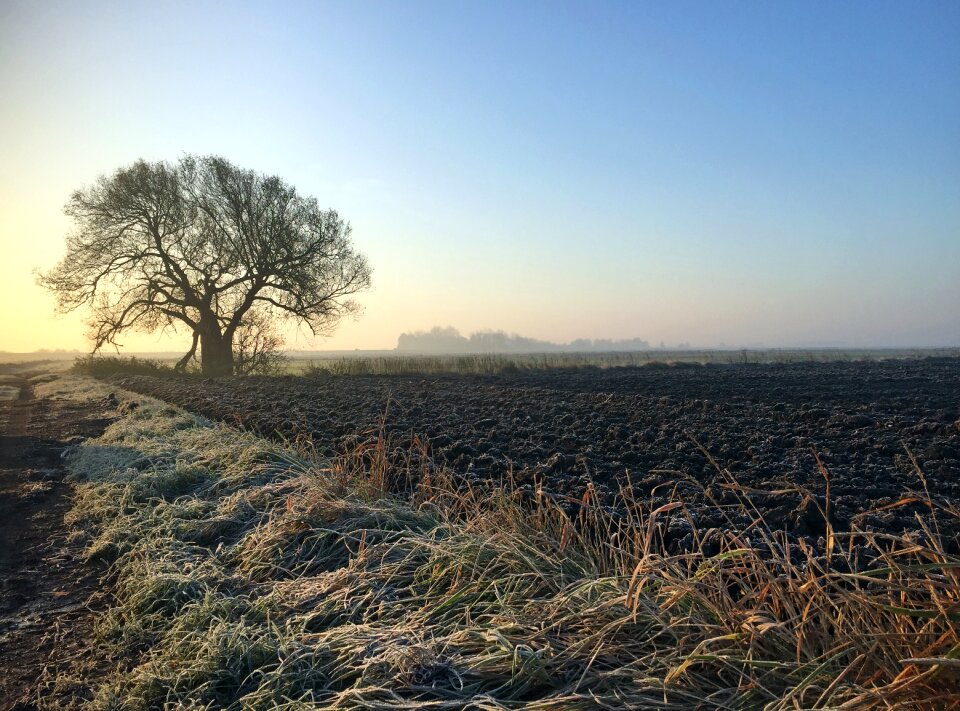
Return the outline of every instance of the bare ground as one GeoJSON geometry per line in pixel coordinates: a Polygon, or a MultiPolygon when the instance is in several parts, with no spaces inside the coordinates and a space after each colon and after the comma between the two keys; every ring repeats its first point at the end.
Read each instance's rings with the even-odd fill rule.
{"type": "Polygon", "coordinates": [[[36,374],[21,366],[0,366],[8,398],[0,401],[0,709],[70,708],[89,696],[90,690],[79,678],[94,684],[106,662],[91,640],[96,612],[106,607],[107,595],[101,580],[104,568],[83,562],[83,542],[72,538],[63,518],[72,505],[74,490],[65,477],[62,455],[72,444],[100,434],[110,421],[106,416],[109,403],[77,403],[35,397],[30,377],[36,374]]]}
{"type": "MultiPolygon", "coordinates": [[[[553,370],[509,373],[499,376],[347,376],[202,379],[130,376],[113,381],[123,387],[157,397],[210,417],[288,439],[308,436],[325,455],[350,450],[359,433],[385,430],[401,451],[416,441],[429,442],[430,456],[476,487],[510,477],[530,493],[539,487],[567,498],[573,514],[586,487],[592,483],[601,500],[609,503],[623,486],[655,506],[667,504],[676,488],[706,529],[730,526],[724,506],[735,506],[743,491],[724,483],[729,476],[744,487],[769,524],[813,545],[825,536],[826,522],[812,502],[830,500],[832,526],[897,534],[918,530],[931,519],[927,498],[952,504],[960,500],[960,358],[931,358],[893,361],[553,370]]],[[[683,550],[691,543],[690,530],[679,520],[668,536],[683,550]]],[[[952,524],[942,532],[960,546],[960,530],[952,524]]],[[[749,527],[751,513],[734,523],[749,527]]]]}

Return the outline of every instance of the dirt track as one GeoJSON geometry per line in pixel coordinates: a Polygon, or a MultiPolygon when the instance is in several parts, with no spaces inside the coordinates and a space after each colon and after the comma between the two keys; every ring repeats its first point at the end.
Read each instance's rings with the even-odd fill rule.
{"type": "Polygon", "coordinates": [[[103,570],[82,563],[82,543],[71,542],[63,517],[71,506],[73,489],[64,479],[61,453],[72,443],[101,433],[108,422],[101,415],[102,407],[36,399],[28,376],[34,374],[16,367],[0,367],[5,386],[19,392],[13,400],[0,401],[0,709],[68,708],[90,692],[83,684],[65,682],[66,678],[94,672],[103,661],[91,645],[94,610],[104,607],[103,591],[99,580],[103,570]],[[62,684],[53,688],[58,675],[62,684]]]}
{"type": "MultiPolygon", "coordinates": [[[[826,480],[815,458],[825,465],[831,484],[832,523],[836,526],[895,532],[919,529],[930,508],[916,499],[871,514],[869,510],[898,503],[903,497],[926,498],[925,481],[933,498],[944,503],[960,503],[960,359],[943,358],[908,361],[664,367],[517,373],[492,377],[353,377],[220,379],[127,377],[116,381],[124,387],[164,398],[210,417],[289,437],[308,432],[327,452],[334,452],[358,432],[377,427],[381,417],[401,448],[415,435],[428,438],[434,458],[450,465],[462,477],[477,482],[501,479],[510,470],[523,487],[541,481],[551,491],[576,497],[591,480],[608,502],[629,476],[635,495],[665,501],[675,490],[698,511],[700,527],[731,526],[720,509],[738,497],[711,458],[742,484],[756,490],[748,495],[773,526],[815,540],[826,531],[813,499],[783,489],[801,486],[825,504],[826,480]]],[[[680,521],[671,535],[681,542],[688,532],[680,521]]]]}

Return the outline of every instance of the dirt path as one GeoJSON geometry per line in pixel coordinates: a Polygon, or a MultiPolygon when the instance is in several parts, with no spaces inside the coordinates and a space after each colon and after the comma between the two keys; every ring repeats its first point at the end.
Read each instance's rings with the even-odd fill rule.
{"type": "Polygon", "coordinates": [[[72,505],[73,487],[64,480],[63,451],[72,444],[101,433],[108,423],[105,404],[81,404],[35,398],[29,372],[12,374],[7,369],[2,382],[8,395],[19,389],[14,399],[0,400],[0,709],[68,708],[89,695],[89,689],[76,679],[83,677],[89,682],[104,661],[97,656],[92,640],[93,613],[105,606],[106,596],[100,582],[103,569],[82,562],[82,543],[71,540],[63,517],[72,505]]]}

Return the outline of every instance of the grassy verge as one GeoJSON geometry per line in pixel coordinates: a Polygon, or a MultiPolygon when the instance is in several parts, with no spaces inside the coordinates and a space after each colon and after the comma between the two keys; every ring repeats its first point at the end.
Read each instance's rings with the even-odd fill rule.
{"type": "MultiPolygon", "coordinates": [[[[627,367],[691,367],[704,365],[830,362],[861,362],[894,359],[913,359],[933,357],[960,357],[960,349],[939,349],[819,350],[716,350],[601,352],[570,352],[499,354],[495,353],[432,355],[391,352],[379,356],[359,355],[313,358],[289,354],[258,374],[319,376],[330,375],[494,375],[525,371],[543,371],[563,369],[627,367]]],[[[72,366],[73,372],[100,378],[116,375],[174,375],[176,358],[154,360],[143,358],[94,355],[77,357],[72,366]]],[[[185,372],[198,375],[198,366],[193,362],[185,372]]]]}
{"type": "Polygon", "coordinates": [[[560,352],[554,353],[422,355],[396,353],[382,356],[359,356],[305,360],[291,359],[288,365],[290,373],[348,375],[499,374],[521,371],[579,368],[696,366],[700,365],[870,361],[900,358],[957,357],[960,353],[957,349],[900,350],[774,350],[635,351],[627,352],[560,352]]]}
{"type": "Polygon", "coordinates": [[[79,446],[69,462],[82,487],[72,521],[92,534],[87,555],[112,559],[117,603],[99,625],[99,635],[124,661],[102,687],[93,706],[102,709],[207,708],[250,709],[639,709],[950,708],[960,690],[960,558],[947,553],[936,535],[934,515],[924,537],[907,538],[830,530],[827,555],[790,556],[779,532],[768,530],[760,515],[749,531],[696,531],[681,499],[652,510],[625,492],[619,515],[598,510],[587,494],[575,519],[543,494],[524,497],[508,485],[490,493],[466,489],[415,451],[397,451],[377,436],[333,461],[321,461],[306,447],[286,447],[204,420],[148,398],[121,395],[120,418],[102,437],[79,446]],[[686,520],[697,543],[692,553],[670,555],[660,541],[662,526],[686,520]],[[409,497],[399,498],[387,492],[411,478],[421,482],[409,497]]]}
{"type": "Polygon", "coordinates": [[[478,375],[500,374],[520,371],[574,368],[597,368],[639,366],[658,362],[655,354],[647,352],[623,352],[618,353],[470,354],[448,355],[394,355],[375,357],[354,357],[332,358],[311,361],[301,369],[304,375],[402,375],[447,374],[478,375]]]}

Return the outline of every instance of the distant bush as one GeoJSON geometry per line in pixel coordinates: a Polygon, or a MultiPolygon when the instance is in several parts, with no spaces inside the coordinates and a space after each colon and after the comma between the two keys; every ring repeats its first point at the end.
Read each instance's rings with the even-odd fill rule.
{"type": "Polygon", "coordinates": [[[117,374],[161,375],[174,373],[173,368],[155,360],[138,358],[134,356],[128,357],[109,357],[94,355],[89,355],[76,358],[73,367],[74,372],[99,378],[117,374]]]}

